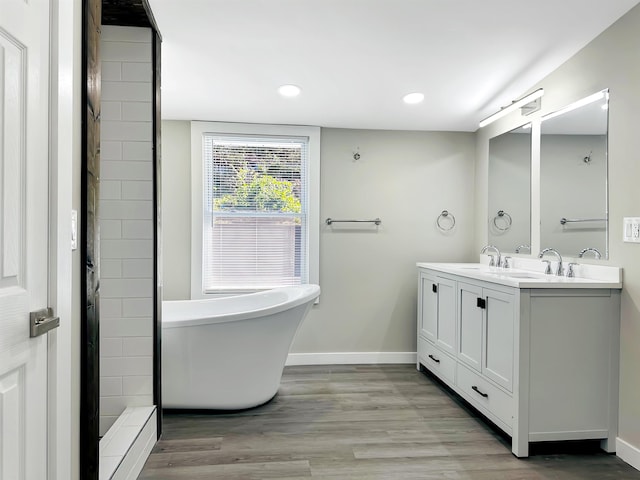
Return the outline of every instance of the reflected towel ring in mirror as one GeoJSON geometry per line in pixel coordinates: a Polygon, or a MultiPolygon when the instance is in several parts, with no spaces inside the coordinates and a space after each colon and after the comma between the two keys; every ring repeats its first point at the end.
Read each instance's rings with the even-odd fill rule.
{"type": "Polygon", "coordinates": [[[447,232],[451,230],[455,227],[456,221],[454,215],[447,211],[448,210],[443,210],[439,216],[437,217],[436,222],[438,229],[443,232],[447,232]],[[449,220],[449,225],[447,226],[442,224],[442,220],[449,220]]]}
{"type": "Polygon", "coordinates": [[[493,223],[496,229],[502,231],[506,231],[510,229],[512,224],[512,217],[507,213],[503,210],[499,210],[496,215],[493,219],[493,223]],[[499,226],[498,222],[501,218],[503,226],[499,226]]]}

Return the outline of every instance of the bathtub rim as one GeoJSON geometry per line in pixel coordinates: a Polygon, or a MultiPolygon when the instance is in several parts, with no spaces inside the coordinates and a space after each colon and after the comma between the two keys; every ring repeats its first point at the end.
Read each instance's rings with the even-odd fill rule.
{"type": "Polygon", "coordinates": [[[275,288],[263,291],[226,297],[218,298],[183,300],[168,300],[162,302],[164,312],[164,304],[200,304],[205,305],[211,302],[238,302],[238,297],[248,298],[269,295],[275,296],[282,293],[286,294],[285,300],[257,308],[241,311],[194,316],[193,318],[181,318],[167,319],[163,311],[162,320],[162,328],[176,328],[248,320],[275,314],[312,302],[320,296],[320,286],[316,284],[304,284],[295,286],[275,288]]]}

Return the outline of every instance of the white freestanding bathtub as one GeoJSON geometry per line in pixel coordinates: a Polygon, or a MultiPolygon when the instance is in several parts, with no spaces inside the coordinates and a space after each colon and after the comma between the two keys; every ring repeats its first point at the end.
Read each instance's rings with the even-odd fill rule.
{"type": "Polygon", "coordinates": [[[319,285],[303,285],[292,287],[280,288],[257,293],[214,299],[175,301],[164,301],[162,305],[162,403],[164,408],[217,409],[228,410],[249,408],[268,402],[277,392],[289,349],[297,329],[320,292],[319,285]]]}

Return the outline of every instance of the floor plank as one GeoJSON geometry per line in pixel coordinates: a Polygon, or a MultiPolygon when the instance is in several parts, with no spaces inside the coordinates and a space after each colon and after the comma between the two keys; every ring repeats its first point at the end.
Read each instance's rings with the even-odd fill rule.
{"type": "Polygon", "coordinates": [[[295,480],[451,479],[462,480],[608,480],[640,480],[640,473],[616,457],[595,449],[593,442],[561,443],[533,449],[536,454],[526,459],[518,459],[510,453],[510,439],[491,427],[460,399],[432,378],[417,371],[413,365],[342,365],[286,367],[277,397],[270,402],[257,408],[238,412],[165,412],[163,437],[155,446],[139,478],[160,480],[191,479],[257,480],[266,479],[295,480]]]}

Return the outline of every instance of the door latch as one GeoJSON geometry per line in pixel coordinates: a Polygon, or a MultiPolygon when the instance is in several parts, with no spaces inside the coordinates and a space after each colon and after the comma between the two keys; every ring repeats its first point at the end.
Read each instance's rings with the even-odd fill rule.
{"type": "Polygon", "coordinates": [[[37,337],[59,326],[60,324],[60,318],[54,316],[52,307],[50,307],[39,310],[30,313],[30,337],[37,337]]]}

